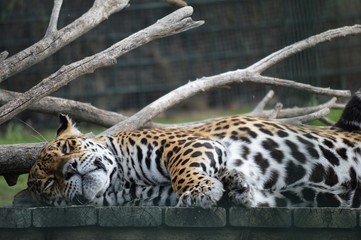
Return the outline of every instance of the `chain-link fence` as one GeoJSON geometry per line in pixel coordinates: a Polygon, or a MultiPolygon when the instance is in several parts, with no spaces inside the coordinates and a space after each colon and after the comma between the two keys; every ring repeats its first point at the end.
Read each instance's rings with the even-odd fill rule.
{"type": "MultiPolygon", "coordinates": [[[[122,111],[138,109],[177,87],[197,78],[246,67],[275,51],[297,41],[329,29],[361,22],[361,1],[357,0],[261,0],[188,0],[189,4],[194,7],[194,20],[206,20],[205,26],[171,37],[155,41],[131,52],[118,59],[118,63],[114,66],[98,70],[93,74],[84,76],[58,91],[54,95],[91,103],[98,107],[110,110],[122,111]]],[[[130,7],[112,16],[98,27],[43,62],[5,81],[0,87],[11,90],[24,91],[62,66],[81,59],[104,49],[123,38],[153,23],[158,19],[176,9],[162,2],[153,0],[130,1],[130,7]]],[[[296,55],[268,70],[265,74],[321,86],[355,90],[361,86],[361,38],[357,36],[340,39],[325,43],[296,55]]],[[[28,0],[24,1],[9,0],[0,2],[0,51],[8,50],[12,55],[39,40],[45,32],[53,1],[28,0]]],[[[236,109],[249,108],[263,96],[271,87],[245,83],[199,95],[180,105],[177,109],[200,111],[219,108],[236,109]]],[[[309,105],[320,99],[303,92],[276,87],[277,101],[281,101],[286,105],[309,105]]],[[[72,21],[86,11],[91,5],[93,1],[65,0],[63,6],[60,18],[59,28],[72,21]]]]}

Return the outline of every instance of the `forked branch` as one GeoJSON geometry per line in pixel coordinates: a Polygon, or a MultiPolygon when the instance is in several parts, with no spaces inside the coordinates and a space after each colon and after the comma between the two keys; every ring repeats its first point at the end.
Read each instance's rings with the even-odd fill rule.
{"type": "Polygon", "coordinates": [[[298,83],[294,85],[292,81],[288,80],[273,78],[268,78],[260,76],[256,73],[253,73],[242,70],[235,70],[237,71],[228,72],[209,77],[205,77],[192,82],[190,82],[176,89],[156,100],[132,116],[127,119],[104,131],[101,135],[113,134],[126,129],[136,129],[144,125],[161,113],[178,103],[201,92],[208,91],[212,89],[233,83],[254,82],[259,82],[263,83],[267,82],[267,84],[273,85],[293,87],[314,93],[318,91],[322,94],[327,95],[341,97],[346,97],[350,96],[350,91],[335,90],[316,87],[306,84],[298,83]]]}
{"type": "Polygon", "coordinates": [[[345,37],[351,35],[355,35],[360,34],[361,30],[361,24],[356,24],[352,26],[347,26],[339,28],[329,30],[319,34],[310,37],[301,41],[295,43],[284,48],[269,55],[257,62],[247,68],[249,71],[261,73],[273,66],[279,62],[297,53],[321,43],[332,40],[332,39],[340,37],[345,37]]]}
{"type": "Polygon", "coordinates": [[[150,121],[159,114],[182,101],[201,92],[207,91],[218,87],[232,83],[252,82],[273,85],[292,87],[318,94],[328,95],[338,97],[350,97],[350,91],[334,90],[326,88],[315,87],[307,84],[298,83],[288,80],[259,75],[264,71],[284,59],[294,54],[323,42],[331,40],[338,37],[344,37],[348,35],[355,35],[361,33],[361,25],[353,25],[330,30],[290,45],[264,58],[247,68],[228,72],[208,77],[201,78],[182,86],[163,96],[147,106],[129,118],[104,131],[101,135],[113,134],[124,129],[136,129],[150,121]]]}
{"type": "Polygon", "coordinates": [[[64,0],[54,0],[54,4],[50,19],[49,23],[48,28],[45,34],[45,38],[50,36],[50,35],[55,33],[57,30],[58,19],[59,17],[60,11],[63,1],[64,0]]]}
{"type": "Polygon", "coordinates": [[[6,104],[0,108],[0,125],[17,114],[26,109],[34,102],[48,95],[82,75],[92,72],[99,68],[109,66],[116,63],[116,58],[136,48],[156,39],[173,35],[202,25],[205,21],[193,21],[190,17],[193,12],[193,7],[184,7],[159,20],[154,24],[132,35],[103,51],[63,67],[20,96],[16,99],[6,104]]]}
{"type": "Polygon", "coordinates": [[[106,19],[112,14],[121,10],[128,5],[129,0],[108,0],[96,1],[91,9],[74,21],[60,30],[56,30],[58,17],[62,1],[55,0],[52,14],[48,29],[43,39],[20,52],[2,61],[0,59],[0,82],[1,82],[10,77],[45,59],[90,30],[106,19]]]}

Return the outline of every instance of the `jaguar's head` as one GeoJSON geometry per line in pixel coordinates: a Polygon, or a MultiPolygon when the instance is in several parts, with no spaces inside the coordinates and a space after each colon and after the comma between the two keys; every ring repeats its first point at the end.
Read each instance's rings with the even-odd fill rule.
{"type": "Polygon", "coordinates": [[[117,165],[114,156],[111,151],[104,146],[101,141],[94,138],[87,137],[79,131],[69,117],[64,115],[60,115],[60,126],[57,132],[57,137],[45,145],[41,151],[34,165],[30,171],[28,181],[28,189],[34,198],[44,204],[56,206],[63,205],[71,205],[90,204],[96,202],[105,192],[111,183],[111,178],[117,170],[117,165]]]}

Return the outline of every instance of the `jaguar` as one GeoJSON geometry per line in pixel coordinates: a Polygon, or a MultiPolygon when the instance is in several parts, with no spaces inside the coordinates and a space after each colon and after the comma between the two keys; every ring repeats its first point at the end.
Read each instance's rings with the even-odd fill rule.
{"type": "Polygon", "coordinates": [[[44,146],[29,173],[28,188],[34,198],[41,203],[54,206],[91,204],[100,206],[117,205],[150,205],[186,207],[193,206],[206,208],[217,205],[225,198],[232,204],[250,207],[349,207],[358,208],[361,204],[361,188],[359,182],[361,171],[361,128],[360,115],[361,91],[358,91],[348,103],[338,122],[332,127],[315,127],[303,125],[293,125],[277,120],[246,116],[233,116],[220,118],[194,127],[175,129],[162,129],[158,128],[122,131],[114,135],[94,137],[81,133],[68,115],[60,115],[60,125],[55,138],[44,146]]]}

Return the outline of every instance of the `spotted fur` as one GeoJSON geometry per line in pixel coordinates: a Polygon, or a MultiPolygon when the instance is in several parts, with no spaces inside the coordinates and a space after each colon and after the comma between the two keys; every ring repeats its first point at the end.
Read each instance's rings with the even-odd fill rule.
{"type": "MultiPolygon", "coordinates": [[[[97,138],[86,137],[77,130],[69,117],[62,115],[57,137],[43,148],[29,175],[28,186],[34,197],[45,204],[54,205],[91,204],[104,206],[109,205],[168,205],[209,207],[217,204],[223,195],[235,204],[251,207],[267,206],[272,207],[298,207],[307,206],[330,207],[361,207],[361,194],[359,182],[361,171],[361,130],[353,127],[360,118],[354,118],[349,122],[350,114],[346,112],[334,128],[316,128],[308,126],[296,126],[276,121],[259,118],[243,116],[225,117],[196,127],[185,129],[148,129],[121,132],[113,136],[105,136],[97,138]]],[[[355,102],[359,101],[359,93],[350,102],[352,106],[344,111],[353,111],[355,102]]]]}

